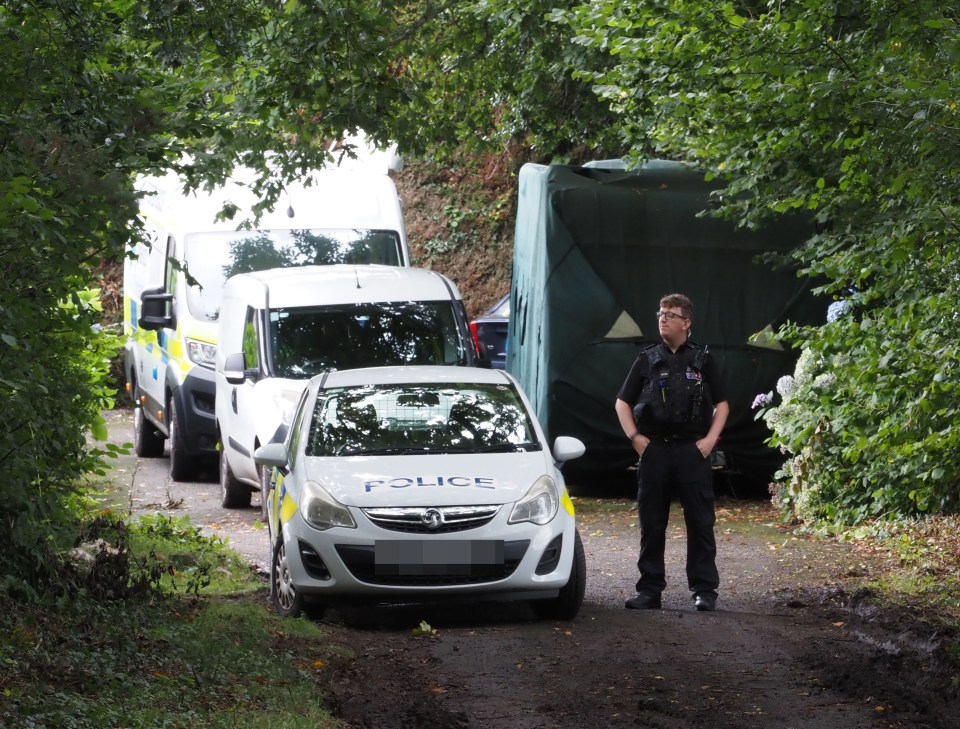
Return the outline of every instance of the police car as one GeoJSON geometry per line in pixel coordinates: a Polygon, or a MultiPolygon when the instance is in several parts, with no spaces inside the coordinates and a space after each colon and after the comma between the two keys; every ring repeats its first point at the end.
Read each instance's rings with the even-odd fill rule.
{"type": "Polygon", "coordinates": [[[433,602],[445,598],[529,599],[540,617],[572,620],[581,606],[585,585],[585,555],[560,466],[584,453],[583,442],[563,435],[549,445],[527,399],[513,377],[501,370],[440,366],[408,366],[336,371],[312,377],[300,399],[284,442],[260,446],[254,457],[259,464],[273,468],[274,482],[267,505],[271,551],[271,598],[280,614],[320,616],[328,606],[346,602],[378,603],[433,602]]]}

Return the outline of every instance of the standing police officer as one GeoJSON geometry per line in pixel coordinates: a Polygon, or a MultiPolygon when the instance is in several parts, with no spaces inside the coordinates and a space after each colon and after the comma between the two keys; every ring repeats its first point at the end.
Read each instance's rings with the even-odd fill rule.
{"type": "Polygon", "coordinates": [[[714,611],[719,583],[716,559],[714,492],[710,454],[716,445],[729,413],[725,390],[706,349],[687,342],[694,310],[691,300],[680,293],[662,297],[657,315],[662,342],[644,349],[637,358],[619,392],[615,407],[622,428],[641,458],[638,467],[638,504],[641,535],[636,595],[625,602],[628,609],[659,609],[665,585],[665,557],[666,533],[672,496],[676,493],[682,505],[687,535],[686,575],[697,611],[714,611]]]}

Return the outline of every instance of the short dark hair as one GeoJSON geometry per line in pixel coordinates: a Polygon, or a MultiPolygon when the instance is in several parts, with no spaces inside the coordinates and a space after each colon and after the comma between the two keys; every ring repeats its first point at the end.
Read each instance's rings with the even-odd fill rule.
{"type": "Polygon", "coordinates": [[[659,304],[661,308],[679,308],[684,316],[688,319],[692,320],[694,315],[694,307],[692,302],[687,296],[677,293],[664,295],[661,299],[659,304]]]}

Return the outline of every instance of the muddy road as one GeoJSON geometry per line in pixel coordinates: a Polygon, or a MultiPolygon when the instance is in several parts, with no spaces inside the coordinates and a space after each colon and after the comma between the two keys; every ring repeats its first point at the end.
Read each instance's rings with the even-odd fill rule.
{"type": "MultiPolygon", "coordinates": [[[[442,607],[406,606],[329,613],[323,620],[333,639],[349,646],[353,657],[332,661],[324,679],[327,704],[350,727],[374,729],[579,729],[585,727],[681,729],[707,727],[826,729],[881,727],[945,728],[958,726],[957,680],[948,673],[939,636],[924,634],[905,616],[872,609],[864,586],[883,566],[848,545],[801,540],[779,526],[769,503],[721,498],[718,505],[718,565],[722,579],[717,612],[695,613],[685,587],[682,515],[673,513],[667,554],[668,584],[662,611],[627,611],[622,602],[632,594],[638,538],[634,505],[630,498],[575,498],[588,567],[586,600],[578,617],[570,622],[536,621],[527,605],[475,603],[442,607]]],[[[223,510],[215,471],[207,481],[179,485],[168,480],[166,459],[142,460],[131,455],[118,461],[113,480],[134,513],[150,511],[187,515],[208,533],[220,535],[264,573],[267,566],[267,535],[259,520],[257,497],[249,510],[223,510]]],[[[110,413],[111,438],[122,443],[133,436],[129,412],[110,413]]]]}

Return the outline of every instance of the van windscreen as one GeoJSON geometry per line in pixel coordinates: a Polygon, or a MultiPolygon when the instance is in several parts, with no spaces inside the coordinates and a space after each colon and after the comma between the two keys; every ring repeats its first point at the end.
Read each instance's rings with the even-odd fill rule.
{"type": "Polygon", "coordinates": [[[320,307],[302,307],[271,310],[269,323],[270,369],[275,376],[301,379],[327,371],[378,366],[428,364],[467,365],[466,352],[452,303],[448,301],[381,302],[320,307]]]}
{"type": "Polygon", "coordinates": [[[392,230],[351,229],[275,229],[271,230],[229,230],[187,234],[184,241],[184,253],[188,271],[199,285],[189,286],[187,298],[191,314],[201,320],[214,321],[218,319],[223,287],[227,278],[237,274],[276,268],[345,263],[350,264],[377,264],[403,266],[399,232],[392,230]]]}

